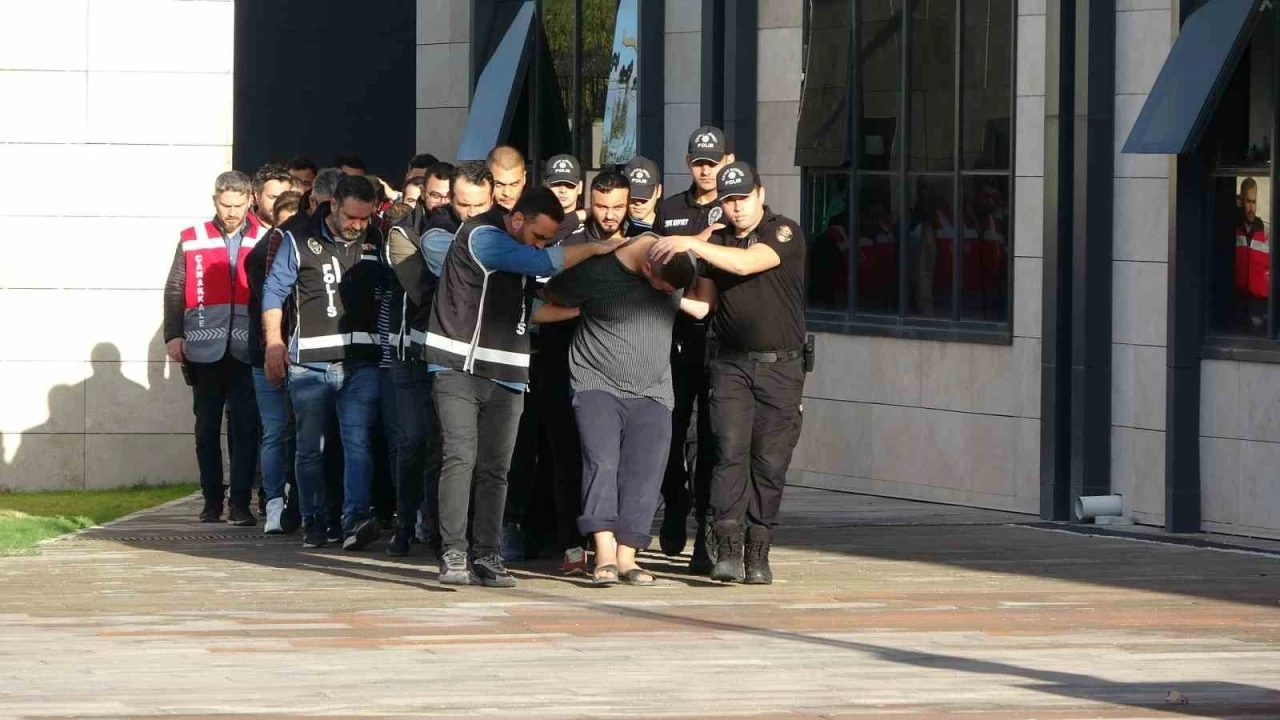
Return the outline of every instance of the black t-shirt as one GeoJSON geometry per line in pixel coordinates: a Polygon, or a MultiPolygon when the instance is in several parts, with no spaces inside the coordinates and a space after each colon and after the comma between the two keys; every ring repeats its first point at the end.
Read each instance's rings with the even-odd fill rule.
{"type": "Polygon", "coordinates": [[[760,273],[746,276],[734,275],[707,264],[704,274],[715,283],[719,295],[710,322],[712,331],[724,347],[741,352],[752,352],[800,350],[806,338],[804,317],[806,242],[801,230],[795,221],[772,213],[766,206],[764,218],[755,231],[745,238],[737,238],[730,228],[713,234],[711,242],[724,246],[745,249],[762,242],[778,253],[780,265],[760,273]]]}

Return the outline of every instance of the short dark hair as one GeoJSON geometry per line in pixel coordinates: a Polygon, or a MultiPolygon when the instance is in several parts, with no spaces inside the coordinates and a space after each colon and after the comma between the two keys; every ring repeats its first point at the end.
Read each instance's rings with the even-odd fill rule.
{"type": "Polygon", "coordinates": [[[405,181],[402,190],[406,189],[411,186],[416,186],[425,189],[426,176],[416,176],[405,181]]]}
{"type": "Polygon", "coordinates": [[[601,172],[595,176],[590,185],[590,190],[594,192],[599,192],[606,193],[614,190],[623,189],[630,191],[630,182],[626,176],[621,173],[614,170],[607,170],[601,172]]]}
{"type": "Polygon", "coordinates": [[[347,199],[353,199],[363,202],[375,202],[377,196],[374,183],[364,176],[344,176],[337,184],[333,196],[339,206],[347,199]]]}
{"type": "Polygon", "coordinates": [[[421,153],[412,157],[409,163],[409,169],[422,169],[431,167],[439,162],[438,158],[432,154],[428,153],[421,153]]]}
{"type": "Polygon", "coordinates": [[[279,225],[279,218],[283,212],[290,211],[297,213],[300,210],[302,198],[302,194],[296,191],[287,191],[279,195],[274,203],[272,223],[276,225],[279,225]]]}
{"type": "Polygon", "coordinates": [[[316,162],[304,155],[297,155],[292,158],[285,164],[285,168],[290,171],[299,170],[309,170],[314,173],[319,173],[319,167],[316,162]]]}
{"type": "Polygon", "coordinates": [[[268,181],[278,181],[292,183],[293,179],[287,168],[281,165],[273,163],[267,163],[259,168],[255,173],[252,180],[252,184],[254,192],[261,192],[268,181]]]}
{"type": "Polygon", "coordinates": [[[367,171],[367,168],[361,159],[356,155],[352,154],[336,155],[332,166],[340,168],[344,166],[367,171]]]}
{"type": "Polygon", "coordinates": [[[445,162],[435,162],[425,168],[425,177],[439,180],[450,181],[454,173],[455,168],[451,163],[445,162]]]}
{"type": "Polygon", "coordinates": [[[544,186],[538,186],[529,189],[524,192],[516,203],[511,212],[522,214],[527,220],[531,220],[540,215],[546,215],[558,224],[563,222],[565,214],[559,200],[549,188],[544,186]]]}
{"type": "Polygon", "coordinates": [[[696,276],[696,268],[691,256],[688,252],[677,254],[671,257],[667,263],[658,266],[658,276],[678,290],[686,289],[692,285],[696,276]]]}
{"type": "Polygon", "coordinates": [[[450,190],[453,191],[456,184],[459,180],[464,180],[470,184],[479,186],[488,185],[492,190],[493,184],[493,177],[486,163],[478,161],[465,161],[456,166],[450,179],[450,190]]]}

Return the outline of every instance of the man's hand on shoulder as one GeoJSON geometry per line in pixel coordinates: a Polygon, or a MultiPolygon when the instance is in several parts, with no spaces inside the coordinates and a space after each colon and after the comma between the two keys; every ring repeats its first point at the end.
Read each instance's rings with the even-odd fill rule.
{"type": "Polygon", "coordinates": [[[672,257],[689,251],[698,241],[694,236],[668,236],[659,238],[650,249],[650,259],[661,264],[666,264],[672,257]]]}

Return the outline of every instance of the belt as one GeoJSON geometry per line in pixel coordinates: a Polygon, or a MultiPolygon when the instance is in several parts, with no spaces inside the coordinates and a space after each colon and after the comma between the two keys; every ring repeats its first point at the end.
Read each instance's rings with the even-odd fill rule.
{"type": "Polygon", "coordinates": [[[716,354],[716,359],[771,363],[784,362],[801,358],[804,350],[773,351],[761,352],[739,352],[722,348],[716,354]]]}

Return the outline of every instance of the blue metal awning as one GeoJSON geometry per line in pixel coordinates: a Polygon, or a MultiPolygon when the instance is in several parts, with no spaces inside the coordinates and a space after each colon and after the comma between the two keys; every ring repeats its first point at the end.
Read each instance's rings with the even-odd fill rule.
{"type": "Polygon", "coordinates": [[[530,54],[535,2],[529,0],[524,2],[506,33],[481,73],[471,102],[466,125],[456,157],[460,160],[484,160],[492,148],[500,144],[506,136],[524,84],[530,54]]]}
{"type": "Polygon", "coordinates": [[[1273,0],[1210,0],[1186,18],[1121,152],[1137,154],[1183,154],[1194,149],[1213,114],[1220,96],[1249,40],[1261,9],[1270,9],[1273,0]]]}

